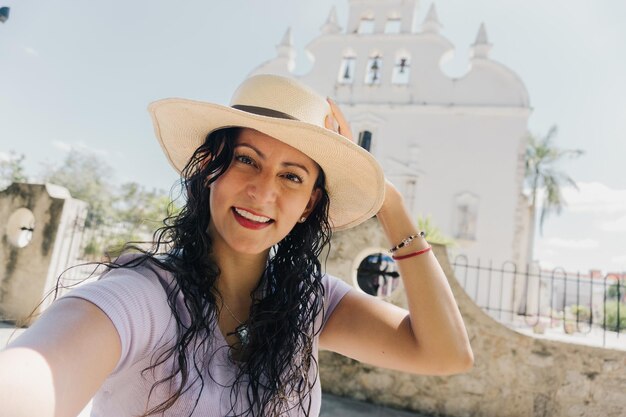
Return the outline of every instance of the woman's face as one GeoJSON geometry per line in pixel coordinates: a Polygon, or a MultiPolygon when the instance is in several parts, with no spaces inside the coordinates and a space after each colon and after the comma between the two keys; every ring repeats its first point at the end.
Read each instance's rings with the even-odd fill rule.
{"type": "Polygon", "coordinates": [[[211,184],[210,203],[211,219],[209,225],[209,232],[216,246],[225,244],[237,253],[256,254],[265,252],[287,235],[302,216],[308,217],[321,195],[321,190],[314,187],[319,171],[317,164],[303,153],[280,141],[255,130],[244,128],[235,142],[234,158],[227,171],[211,184]]]}

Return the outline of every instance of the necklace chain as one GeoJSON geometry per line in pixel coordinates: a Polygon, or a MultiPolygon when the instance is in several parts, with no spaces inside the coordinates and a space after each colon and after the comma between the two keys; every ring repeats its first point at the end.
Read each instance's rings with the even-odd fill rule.
{"type": "Polygon", "coordinates": [[[232,317],[233,318],[241,325],[245,325],[244,324],[240,319],[238,319],[232,311],[227,304],[224,299],[222,299],[222,303],[223,305],[232,317]]]}

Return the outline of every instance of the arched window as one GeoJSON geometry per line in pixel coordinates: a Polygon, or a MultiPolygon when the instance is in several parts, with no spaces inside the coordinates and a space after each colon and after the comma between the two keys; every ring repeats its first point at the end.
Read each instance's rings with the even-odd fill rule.
{"type": "Polygon", "coordinates": [[[366,130],[359,132],[358,143],[358,145],[369,152],[371,148],[372,134],[370,131],[366,130]]]}
{"type": "Polygon", "coordinates": [[[380,84],[381,80],[382,62],[382,58],[379,54],[375,54],[368,59],[366,73],[364,82],[369,85],[380,84]]]}
{"type": "Polygon", "coordinates": [[[468,240],[476,240],[477,221],[478,199],[475,195],[466,192],[459,195],[455,198],[455,220],[454,224],[455,230],[455,237],[468,240]]]}
{"type": "Polygon", "coordinates": [[[356,57],[352,53],[348,53],[343,56],[340,66],[338,76],[338,82],[341,84],[352,84],[354,80],[355,73],[356,67],[355,69],[356,57]]]}
{"type": "Polygon", "coordinates": [[[358,34],[370,34],[374,33],[374,29],[375,23],[373,16],[367,16],[362,18],[361,17],[357,31],[358,34]]]}
{"type": "Polygon", "coordinates": [[[356,272],[357,284],[362,291],[373,296],[384,297],[390,296],[400,283],[398,270],[395,262],[388,253],[374,251],[366,255],[359,264],[356,272]]]}
{"type": "Polygon", "coordinates": [[[392,84],[400,85],[404,85],[409,83],[410,73],[410,58],[408,54],[400,54],[396,59],[393,70],[392,77],[392,84]]]}
{"type": "Polygon", "coordinates": [[[389,34],[396,34],[400,33],[401,29],[401,19],[398,17],[389,17],[387,21],[386,21],[384,33],[389,34]]]}
{"type": "Polygon", "coordinates": [[[34,228],[35,230],[35,218],[33,212],[27,208],[21,207],[14,211],[9,217],[6,226],[7,239],[10,244],[18,248],[23,248],[29,244],[32,239],[34,228]]]}

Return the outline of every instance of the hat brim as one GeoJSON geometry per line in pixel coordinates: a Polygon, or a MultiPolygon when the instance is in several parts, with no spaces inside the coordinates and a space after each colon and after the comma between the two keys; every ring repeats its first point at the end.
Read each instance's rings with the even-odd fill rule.
{"type": "Polygon", "coordinates": [[[152,118],[157,138],[170,164],[180,173],[198,147],[203,144],[208,134],[215,130],[228,127],[245,127],[254,129],[279,140],[297,149],[315,161],[324,171],[326,179],[326,189],[330,198],[329,219],[334,231],[351,228],[374,216],[381,207],[384,197],[385,180],[382,169],[371,154],[343,136],[325,128],[301,121],[259,115],[221,105],[185,99],[172,98],[157,101],[150,104],[148,108],[152,118]]]}

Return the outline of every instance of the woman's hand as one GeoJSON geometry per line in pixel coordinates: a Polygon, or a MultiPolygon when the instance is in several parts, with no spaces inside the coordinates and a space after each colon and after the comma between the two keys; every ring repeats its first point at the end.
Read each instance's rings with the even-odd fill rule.
{"type": "MultiPolygon", "coordinates": [[[[340,134],[354,143],[354,140],[350,126],[339,106],[331,99],[327,98],[329,104],[331,109],[331,114],[328,115],[325,120],[325,127],[340,134]]],[[[385,212],[391,210],[404,204],[403,197],[394,185],[385,177],[385,196],[383,204],[377,215],[384,215],[385,212]]]]}
{"type": "Polygon", "coordinates": [[[327,102],[329,103],[331,110],[331,114],[327,115],[325,121],[325,127],[328,129],[340,134],[348,139],[354,143],[354,140],[350,126],[345,117],[343,113],[337,105],[331,98],[327,98],[327,102]]]}

